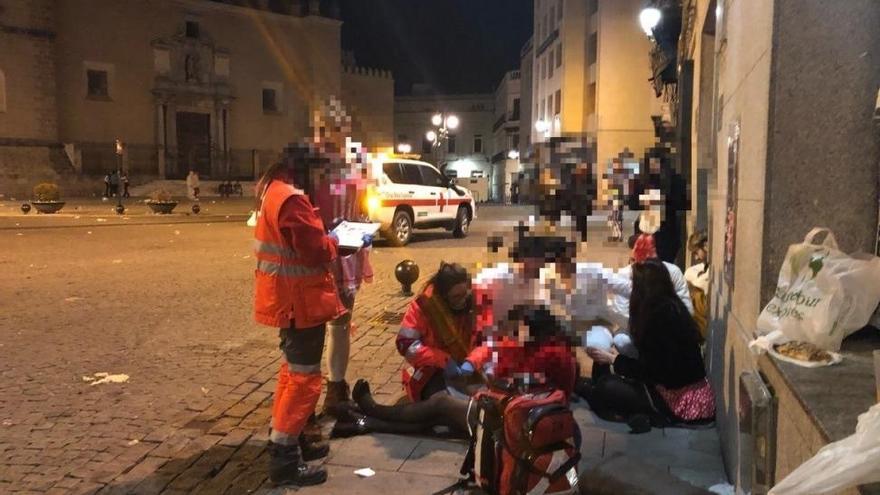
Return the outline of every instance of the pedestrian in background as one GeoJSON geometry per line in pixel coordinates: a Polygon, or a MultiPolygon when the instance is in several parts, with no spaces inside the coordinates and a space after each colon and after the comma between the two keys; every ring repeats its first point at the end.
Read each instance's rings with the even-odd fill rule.
{"type": "Polygon", "coordinates": [[[119,193],[119,189],[120,177],[118,171],[114,171],[110,176],[110,192],[113,197],[116,197],[119,193]]]}
{"type": "Polygon", "coordinates": [[[103,180],[105,188],[104,190],[103,197],[105,198],[109,198],[111,193],[111,173],[109,172],[104,176],[103,180]]]}
{"type": "Polygon", "coordinates": [[[186,183],[188,192],[188,197],[191,201],[195,201],[199,199],[199,194],[200,184],[198,172],[194,170],[190,170],[188,175],[186,179],[186,183]]]}
{"type": "Polygon", "coordinates": [[[126,172],[123,172],[121,179],[121,182],[123,186],[123,197],[125,198],[129,198],[130,194],[129,190],[130,184],[128,176],[126,172]]]}

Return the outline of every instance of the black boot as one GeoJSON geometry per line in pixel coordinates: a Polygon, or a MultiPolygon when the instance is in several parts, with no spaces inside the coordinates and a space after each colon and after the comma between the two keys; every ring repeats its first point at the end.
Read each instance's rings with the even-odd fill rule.
{"type": "Polygon", "coordinates": [[[309,466],[303,460],[298,445],[279,445],[270,441],[268,447],[270,457],[269,464],[269,480],[276,485],[291,484],[301,486],[309,486],[324,483],[327,478],[327,473],[323,466],[309,466]]]}
{"type": "Polygon", "coordinates": [[[308,437],[303,433],[301,433],[298,439],[303,460],[308,462],[320,459],[326,457],[329,453],[330,449],[329,442],[323,439],[324,438],[316,439],[308,437]]]}

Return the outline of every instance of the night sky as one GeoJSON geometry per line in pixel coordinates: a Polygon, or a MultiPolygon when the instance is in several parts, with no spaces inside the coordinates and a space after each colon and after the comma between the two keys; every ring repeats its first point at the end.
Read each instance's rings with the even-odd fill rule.
{"type": "Polygon", "coordinates": [[[393,70],[396,94],[408,94],[413,83],[427,83],[446,93],[492,92],[506,70],[519,69],[519,51],[532,32],[532,0],[340,0],[343,23],[342,33],[344,49],[354,51],[358,65],[393,70]]]}

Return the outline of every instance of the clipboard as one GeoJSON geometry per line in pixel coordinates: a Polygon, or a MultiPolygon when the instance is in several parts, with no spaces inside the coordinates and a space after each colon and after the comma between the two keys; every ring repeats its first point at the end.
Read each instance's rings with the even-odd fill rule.
{"type": "Polygon", "coordinates": [[[339,246],[344,248],[357,249],[363,247],[363,239],[364,235],[374,235],[380,229],[381,223],[368,223],[343,221],[338,225],[332,231],[336,236],[339,242],[339,246]]]}

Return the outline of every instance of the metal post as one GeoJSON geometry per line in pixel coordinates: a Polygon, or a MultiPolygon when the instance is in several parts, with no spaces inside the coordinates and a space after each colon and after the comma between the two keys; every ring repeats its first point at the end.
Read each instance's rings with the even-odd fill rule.
{"type": "Polygon", "coordinates": [[[124,211],[124,207],[122,204],[122,193],[120,190],[120,186],[122,186],[122,168],[123,148],[123,144],[118,138],[116,141],[117,169],[117,183],[116,187],[117,203],[116,211],[120,214],[124,211]]]}

